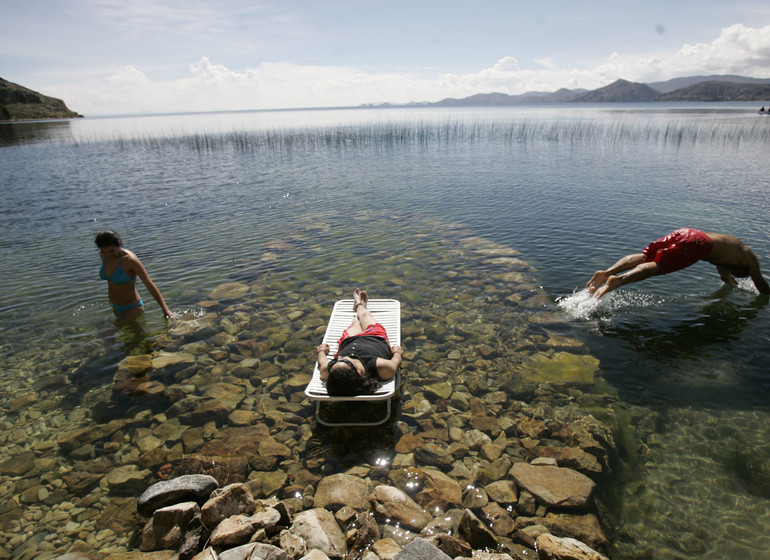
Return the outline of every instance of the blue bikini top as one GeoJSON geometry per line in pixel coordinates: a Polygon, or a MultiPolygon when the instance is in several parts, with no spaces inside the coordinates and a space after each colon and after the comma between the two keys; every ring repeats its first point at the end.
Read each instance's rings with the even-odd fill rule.
{"type": "Polygon", "coordinates": [[[99,274],[100,278],[111,282],[115,284],[125,284],[133,282],[134,280],[124,269],[122,266],[122,260],[123,254],[121,250],[119,264],[117,268],[110,277],[107,276],[105,270],[105,260],[103,260],[99,274]]]}

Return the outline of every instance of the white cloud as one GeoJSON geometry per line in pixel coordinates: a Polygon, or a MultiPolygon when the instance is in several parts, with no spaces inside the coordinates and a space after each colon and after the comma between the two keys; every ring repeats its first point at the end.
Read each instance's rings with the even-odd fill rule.
{"type": "Polygon", "coordinates": [[[516,94],[532,91],[554,91],[562,87],[592,89],[606,85],[619,78],[642,82],[660,81],[680,76],[711,74],[739,74],[757,77],[770,77],[770,26],[757,29],[738,24],[723,29],[719,37],[712,42],[685,45],[676,52],[635,55],[612,53],[604,60],[589,68],[562,68],[551,58],[538,59],[533,69],[523,69],[514,56],[503,56],[488,67],[472,73],[461,74],[445,73],[430,77],[408,72],[374,72],[355,67],[327,65],[305,65],[282,62],[265,62],[239,72],[203,57],[189,66],[189,74],[183,78],[165,81],[149,79],[139,68],[127,66],[108,76],[75,86],[61,87],[51,94],[63,98],[72,109],[85,114],[106,114],[340,106],[356,106],[364,103],[430,101],[494,91],[516,94]]]}
{"type": "Polygon", "coordinates": [[[112,75],[106,77],[105,81],[112,84],[123,84],[128,85],[149,84],[150,82],[147,76],[134,67],[129,65],[120,70],[112,75]]]}

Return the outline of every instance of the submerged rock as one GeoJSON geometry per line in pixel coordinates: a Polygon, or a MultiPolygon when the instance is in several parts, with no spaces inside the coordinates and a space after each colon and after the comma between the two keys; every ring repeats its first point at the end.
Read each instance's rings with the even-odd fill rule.
{"type": "Polygon", "coordinates": [[[324,509],[315,508],[301,512],[296,516],[289,532],[304,539],[308,550],[317,549],[331,558],[343,557],[347,551],[345,536],[339,527],[332,513],[324,509]]]}
{"type": "Polygon", "coordinates": [[[591,355],[579,355],[566,352],[558,352],[552,356],[537,354],[526,359],[523,363],[521,372],[522,382],[545,383],[557,385],[567,384],[586,385],[593,385],[595,381],[595,375],[599,368],[599,361],[591,355]]]}
{"type": "Polygon", "coordinates": [[[591,479],[571,469],[545,465],[532,465],[525,463],[515,463],[511,470],[511,476],[518,486],[525,489],[533,495],[542,503],[549,506],[565,508],[575,508],[585,507],[593,492],[595,484],[591,479]]]}
{"type": "Polygon", "coordinates": [[[233,515],[241,514],[252,515],[256,507],[256,503],[248,489],[244,484],[236,483],[217,490],[212,495],[201,507],[201,519],[205,527],[211,529],[215,527],[223,520],[233,515]]]}
{"type": "Polygon", "coordinates": [[[317,488],[315,495],[315,505],[333,512],[344,506],[348,506],[359,512],[369,509],[369,489],[366,481],[360,478],[344,474],[336,474],[322,479],[317,488]]]}
{"type": "Polygon", "coordinates": [[[146,517],[150,516],[155,510],[173,504],[190,501],[201,505],[206,502],[213,491],[219,487],[217,481],[211,476],[199,474],[183,475],[167,481],[162,481],[154,484],[145,490],[138,499],[137,508],[139,513],[146,517]]]}
{"type": "Polygon", "coordinates": [[[537,537],[536,543],[539,560],[609,560],[605,556],[597,552],[578,540],[570,538],[563,538],[557,537],[548,533],[544,533],[537,537]]]}
{"type": "Polygon", "coordinates": [[[373,500],[376,513],[381,517],[389,520],[394,523],[397,523],[411,530],[420,531],[431,521],[432,517],[424,511],[422,507],[409,497],[406,493],[399,489],[391,486],[379,485],[374,489],[373,500]]]}

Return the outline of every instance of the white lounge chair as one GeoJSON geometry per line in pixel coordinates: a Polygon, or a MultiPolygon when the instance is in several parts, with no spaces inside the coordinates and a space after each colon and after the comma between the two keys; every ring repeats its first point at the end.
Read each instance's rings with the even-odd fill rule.
{"type": "MultiPolygon", "coordinates": [[[[379,390],[373,394],[367,395],[336,397],[329,396],[320,375],[320,368],[316,361],[312,378],[305,390],[305,395],[310,399],[315,401],[315,415],[318,422],[326,426],[376,426],[384,423],[389,419],[391,412],[391,399],[396,393],[400,386],[400,371],[389,381],[383,382],[379,390]],[[319,413],[322,402],[341,402],[343,401],[369,403],[373,401],[385,401],[386,405],[385,417],[371,422],[333,422],[324,420],[319,413]]],[[[369,299],[367,307],[372,314],[376,322],[381,323],[387,332],[390,345],[400,345],[401,338],[400,319],[400,302],[392,299],[369,299]]],[[[323,341],[330,346],[329,358],[333,357],[337,351],[337,342],[346,328],[350,326],[356,314],[353,309],[354,300],[348,299],[335,302],[323,341]]]]}

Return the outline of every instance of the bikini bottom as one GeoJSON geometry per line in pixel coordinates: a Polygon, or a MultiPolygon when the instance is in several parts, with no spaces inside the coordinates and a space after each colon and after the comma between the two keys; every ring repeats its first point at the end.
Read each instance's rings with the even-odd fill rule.
{"type": "Polygon", "coordinates": [[[113,309],[117,316],[121,316],[126,312],[133,309],[140,307],[144,307],[143,301],[140,299],[139,301],[131,304],[126,305],[122,305],[111,303],[113,309]]]}

